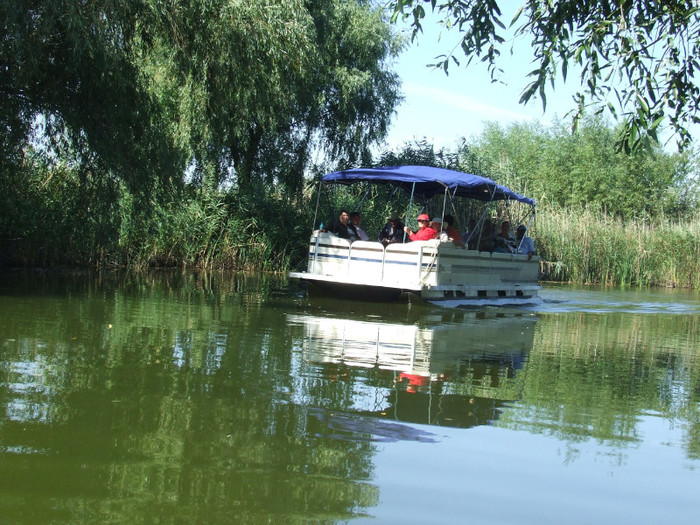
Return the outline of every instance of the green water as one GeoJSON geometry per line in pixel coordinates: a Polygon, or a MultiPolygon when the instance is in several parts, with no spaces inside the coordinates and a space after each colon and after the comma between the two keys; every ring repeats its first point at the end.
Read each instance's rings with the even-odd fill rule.
{"type": "Polygon", "coordinates": [[[163,273],[135,276],[55,272],[14,273],[0,276],[0,523],[333,523],[367,519],[377,523],[635,523],[698,522],[700,510],[700,296],[682,291],[644,291],[546,287],[541,304],[523,308],[449,309],[420,305],[376,305],[346,302],[310,302],[298,288],[281,277],[163,273]]]}

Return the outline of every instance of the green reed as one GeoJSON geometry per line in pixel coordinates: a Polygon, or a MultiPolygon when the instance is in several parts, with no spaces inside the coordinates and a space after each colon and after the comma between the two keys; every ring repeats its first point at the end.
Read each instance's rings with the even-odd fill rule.
{"type": "MultiPolygon", "coordinates": [[[[262,271],[284,271],[304,268],[315,202],[314,196],[291,196],[269,188],[252,188],[209,194],[190,188],[162,190],[163,198],[146,200],[134,197],[118,184],[105,177],[81,176],[68,168],[50,171],[28,168],[23,177],[3,177],[5,191],[0,197],[0,266],[123,266],[140,269],[151,267],[228,268],[262,271]]],[[[564,210],[541,206],[534,229],[537,248],[543,259],[542,268],[545,279],[614,285],[700,287],[700,213],[683,219],[660,217],[653,221],[622,221],[592,209],[564,210]]],[[[362,209],[365,229],[376,233],[386,219],[388,209],[381,195],[373,194],[362,209]]],[[[335,211],[321,209],[317,220],[333,220],[335,211]]],[[[349,207],[359,206],[355,201],[349,207]]]]}
{"type": "Polygon", "coordinates": [[[579,210],[541,210],[537,218],[536,241],[539,253],[543,259],[542,269],[546,279],[592,284],[681,287],[700,288],[700,214],[686,220],[675,220],[667,217],[652,223],[646,220],[622,221],[591,209],[579,210]]]}
{"type": "Polygon", "coordinates": [[[293,198],[270,190],[253,189],[245,193],[233,191],[207,194],[192,188],[159,188],[159,195],[135,196],[110,178],[87,176],[81,178],[75,170],[65,169],[28,169],[25,177],[0,176],[6,190],[0,196],[0,266],[33,266],[124,267],[143,269],[151,267],[230,268],[249,270],[284,271],[291,266],[292,260],[301,259],[308,243],[309,231],[306,208],[295,203],[293,198]]]}
{"type": "Polygon", "coordinates": [[[307,245],[309,232],[300,216],[300,211],[287,211],[292,208],[288,202],[268,195],[255,197],[226,194],[189,196],[151,210],[142,224],[126,205],[120,234],[122,254],[126,266],[138,268],[173,266],[208,269],[227,268],[272,271],[287,271],[290,267],[295,253],[300,253],[307,245]]]}

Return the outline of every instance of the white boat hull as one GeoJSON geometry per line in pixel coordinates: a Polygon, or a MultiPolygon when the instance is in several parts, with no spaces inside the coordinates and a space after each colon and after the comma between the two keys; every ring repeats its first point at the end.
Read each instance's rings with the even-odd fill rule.
{"type": "Polygon", "coordinates": [[[422,241],[384,246],[378,242],[362,241],[351,242],[329,233],[316,230],[310,238],[307,272],[291,272],[290,277],[306,281],[311,294],[344,295],[352,297],[381,300],[397,299],[403,293],[412,293],[427,301],[479,300],[505,298],[530,300],[538,293],[539,258],[520,255],[480,252],[459,247],[450,242],[422,241]]]}

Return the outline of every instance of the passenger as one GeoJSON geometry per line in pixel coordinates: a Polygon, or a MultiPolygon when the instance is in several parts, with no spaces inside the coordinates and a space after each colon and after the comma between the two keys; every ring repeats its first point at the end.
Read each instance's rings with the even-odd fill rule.
{"type": "Polygon", "coordinates": [[[536,253],[533,239],[526,235],[527,229],[525,225],[522,224],[517,227],[516,233],[517,251],[518,254],[526,254],[528,257],[528,261],[536,253]]]}
{"type": "Polygon", "coordinates": [[[388,221],[378,235],[378,241],[385,245],[396,243],[403,243],[405,235],[404,226],[397,214],[395,213],[390,215],[387,220],[388,221]]]}
{"type": "Polygon", "coordinates": [[[442,242],[448,242],[449,240],[448,235],[444,229],[445,225],[442,220],[438,217],[434,217],[429,224],[429,227],[437,232],[436,238],[437,238],[442,242]]]}
{"type": "Polygon", "coordinates": [[[354,226],[357,236],[360,240],[367,241],[369,240],[369,236],[360,225],[361,221],[361,214],[356,211],[350,214],[350,223],[354,226]]]}
{"type": "Polygon", "coordinates": [[[482,230],[478,239],[478,250],[481,251],[493,252],[495,248],[494,228],[491,219],[486,219],[483,224],[482,230]]]}
{"type": "Polygon", "coordinates": [[[429,226],[430,217],[426,214],[422,214],[418,216],[417,221],[420,229],[416,232],[414,234],[408,226],[404,226],[404,230],[409,236],[411,241],[415,241],[428,240],[435,238],[437,236],[438,232],[429,226]]]}
{"type": "Polygon", "coordinates": [[[468,224],[468,230],[464,233],[462,237],[463,243],[467,246],[469,250],[476,250],[479,237],[479,231],[476,225],[476,219],[471,219],[468,224]]]}
{"type": "Polygon", "coordinates": [[[447,235],[449,241],[452,241],[455,245],[460,247],[464,247],[464,243],[461,236],[453,226],[454,222],[454,217],[449,214],[444,216],[443,221],[443,228],[447,235]]]}
{"type": "Polygon", "coordinates": [[[510,221],[503,221],[501,225],[501,229],[495,236],[495,245],[494,252],[499,253],[515,253],[515,243],[510,234],[510,221]]]}
{"type": "Polygon", "coordinates": [[[341,210],[340,214],[333,227],[330,231],[340,237],[351,241],[356,240],[359,238],[353,224],[349,222],[349,213],[345,210],[341,210]]]}

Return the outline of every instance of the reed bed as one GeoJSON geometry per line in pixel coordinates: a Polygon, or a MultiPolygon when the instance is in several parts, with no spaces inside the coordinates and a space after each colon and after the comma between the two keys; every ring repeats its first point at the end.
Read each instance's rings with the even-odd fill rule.
{"type": "MultiPolygon", "coordinates": [[[[78,180],[67,175],[46,178],[42,172],[23,186],[20,180],[9,186],[5,216],[0,218],[0,266],[123,266],[140,269],[151,267],[228,268],[280,272],[304,268],[314,207],[310,200],[294,199],[280,192],[234,192],[206,195],[193,191],[174,192],[172,198],[145,206],[127,193],[103,183],[103,179],[81,186],[78,180]]],[[[652,221],[623,221],[592,209],[576,210],[540,206],[534,230],[537,249],[543,260],[543,278],[548,280],[615,285],[682,287],[700,289],[700,210],[686,218],[657,217],[652,221]]],[[[363,210],[367,231],[378,231],[387,215],[380,199],[369,199],[363,210]]],[[[320,211],[319,219],[334,220],[330,209],[320,211]]]]}
{"type": "Polygon", "coordinates": [[[272,199],[261,199],[251,202],[244,199],[232,199],[222,195],[214,195],[203,198],[192,198],[157,209],[143,225],[126,216],[121,222],[120,242],[121,254],[126,266],[137,268],[177,266],[204,269],[221,269],[226,268],[271,271],[285,271],[290,268],[295,255],[308,246],[308,228],[304,225],[302,212],[287,212],[288,203],[272,199]]]}
{"type": "Polygon", "coordinates": [[[700,288],[700,213],[686,220],[674,220],[667,217],[652,223],[648,221],[622,221],[591,209],[578,210],[540,210],[537,220],[536,241],[539,253],[543,259],[542,270],[545,279],[590,284],[700,288]]]}

